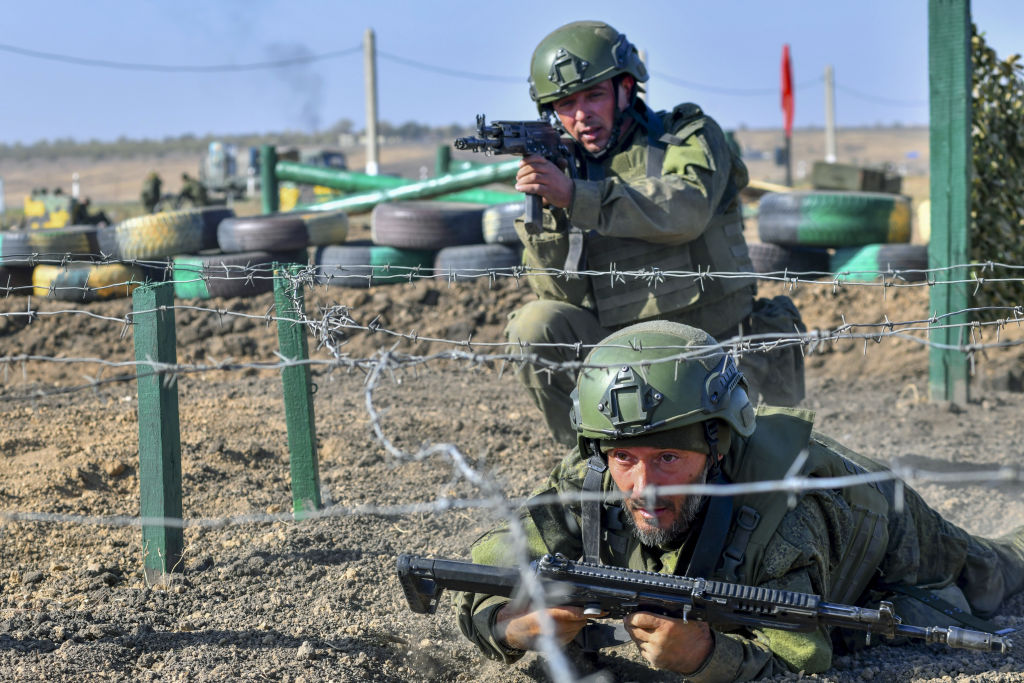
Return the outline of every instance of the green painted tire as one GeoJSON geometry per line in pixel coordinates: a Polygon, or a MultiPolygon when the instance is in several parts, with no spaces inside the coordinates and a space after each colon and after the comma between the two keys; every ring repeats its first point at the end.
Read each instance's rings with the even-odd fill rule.
{"type": "Polygon", "coordinates": [[[117,248],[117,257],[126,260],[147,260],[197,252],[202,249],[204,238],[204,224],[203,211],[199,209],[183,209],[140,216],[120,222],[114,228],[114,237],[117,248]]]}
{"type": "Polygon", "coordinates": [[[909,242],[911,230],[911,207],[909,197],[884,193],[809,191],[798,191],[787,193],[768,193],[761,198],[758,209],[758,231],[761,241],[788,246],[847,247],[879,243],[909,242]]]}
{"type": "Polygon", "coordinates": [[[317,268],[317,282],[324,285],[357,288],[411,281],[418,274],[429,275],[434,262],[435,251],[405,249],[376,245],[366,241],[358,241],[344,245],[319,247],[315,252],[314,264],[317,268]]]}
{"type": "Polygon", "coordinates": [[[252,296],[273,290],[273,263],[294,263],[307,264],[308,252],[301,251],[277,252],[256,251],[226,254],[221,253],[177,256],[173,260],[172,268],[175,296],[181,299],[208,299],[217,297],[228,298],[252,296]]]}
{"type": "Polygon", "coordinates": [[[837,249],[831,258],[831,270],[838,281],[857,281],[866,282],[878,280],[883,274],[888,281],[904,281],[908,282],[923,281],[927,278],[928,260],[928,245],[895,244],[874,244],[861,247],[837,249]]]}
{"type": "Polygon", "coordinates": [[[146,281],[141,268],[121,263],[104,263],[106,264],[38,265],[32,271],[32,282],[35,295],[70,301],[82,301],[86,302],[126,297],[140,284],[146,281]]]}

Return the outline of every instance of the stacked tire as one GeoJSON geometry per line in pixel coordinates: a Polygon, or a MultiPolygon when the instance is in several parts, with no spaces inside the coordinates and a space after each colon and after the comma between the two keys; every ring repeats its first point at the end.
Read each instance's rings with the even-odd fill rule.
{"type": "Polygon", "coordinates": [[[42,228],[0,232],[0,295],[26,294],[72,301],[90,301],[128,295],[139,284],[144,281],[144,275],[139,267],[105,262],[99,244],[99,227],[92,225],[73,225],[59,228],[42,228]]]}
{"type": "Polygon", "coordinates": [[[459,203],[435,201],[402,201],[378,204],[371,215],[371,240],[317,249],[313,259],[318,271],[318,281],[326,285],[362,288],[410,281],[432,275],[458,281],[492,276],[496,269],[512,268],[520,263],[517,248],[504,243],[489,243],[485,241],[485,211],[483,207],[459,203]]]}
{"type": "Polygon", "coordinates": [[[911,234],[911,209],[909,197],[893,194],[865,192],[814,191],[796,191],[787,193],[768,193],[761,198],[758,209],[758,232],[761,243],[748,245],[755,271],[807,278],[830,277],[840,280],[872,281],[882,275],[910,281],[924,279],[927,266],[927,245],[908,245],[911,234]]]}

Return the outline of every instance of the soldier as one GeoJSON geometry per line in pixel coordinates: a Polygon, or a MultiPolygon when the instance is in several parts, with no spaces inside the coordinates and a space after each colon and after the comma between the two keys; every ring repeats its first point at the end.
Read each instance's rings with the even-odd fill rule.
{"type": "MultiPolygon", "coordinates": [[[[542,196],[547,205],[541,231],[530,235],[521,221],[517,225],[527,267],[573,271],[644,270],[740,273],[752,271],[740,213],[739,192],[748,183],[748,172],[717,123],[694,104],[681,104],[669,112],[653,112],[637,95],[649,75],[634,45],[608,24],[586,21],[564,25],[543,39],[532,55],[530,93],[542,116],[550,118],[573,139],[575,178],[540,156],[525,157],[517,176],[517,190],[542,196]]],[[[579,360],[574,348],[549,344],[594,344],[611,331],[644,319],[671,319],[709,330],[723,341],[738,334],[791,333],[805,330],[797,309],[787,297],[755,300],[755,280],[739,276],[703,279],[672,277],[653,284],[646,279],[533,275],[528,280],[540,300],[530,302],[512,315],[506,332],[514,350],[526,350],[553,361],[579,360]]],[[[796,405],[803,396],[803,361],[798,350],[791,348],[743,357],[744,370],[752,383],[752,394],[777,405],[796,405]]],[[[558,442],[572,446],[576,437],[567,420],[574,377],[568,373],[539,374],[529,365],[518,373],[558,442]]]]}
{"type": "Polygon", "coordinates": [[[155,171],[151,171],[145,178],[141,195],[141,202],[148,212],[153,214],[161,198],[162,181],[160,177],[155,171]]]}
{"type": "MultiPolygon", "coordinates": [[[[993,632],[994,626],[979,626],[975,615],[990,616],[1005,598],[1024,589],[1024,526],[996,541],[975,537],[946,521],[909,488],[903,488],[901,507],[894,480],[792,494],[782,491],[725,496],[667,495],[651,488],[677,485],[742,483],[781,480],[794,468],[804,477],[833,477],[886,469],[814,431],[812,411],[762,405],[755,411],[748,399],[746,381],[733,362],[704,331],[669,321],[648,321],[614,332],[589,353],[573,394],[572,423],[578,435],[578,446],[533,494],[542,497],[519,512],[530,554],[536,557],[549,552],[611,565],[823,595],[827,601],[861,605],[892,598],[898,614],[914,625],[965,625],[993,632]],[[580,491],[601,498],[589,504],[580,491]]],[[[635,612],[623,618],[624,641],[632,640],[652,666],[686,674],[691,681],[742,681],[788,672],[819,673],[830,668],[834,646],[847,647],[846,633],[823,628],[810,633],[716,628],[645,612],[635,612]]],[[[540,624],[537,612],[513,610],[507,598],[460,592],[454,600],[460,629],[488,656],[511,663],[537,644],[540,624]]],[[[518,555],[507,525],[483,535],[472,547],[474,563],[513,566],[518,555]]],[[[547,609],[561,644],[571,642],[588,622],[581,607],[564,606],[547,609]]]]}
{"type": "Polygon", "coordinates": [[[208,205],[208,197],[206,188],[200,181],[192,177],[187,173],[182,173],[182,187],[178,201],[179,208],[191,206],[200,207],[208,205]]]}

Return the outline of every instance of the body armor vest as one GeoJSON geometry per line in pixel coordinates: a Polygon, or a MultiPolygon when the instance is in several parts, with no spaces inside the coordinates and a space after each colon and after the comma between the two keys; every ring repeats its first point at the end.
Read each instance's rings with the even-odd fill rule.
{"type": "MultiPolygon", "coordinates": [[[[749,278],[658,277],[658,273],[707,271],[734,272],[754,272],[743,234],[742,218],[737,206],[726,213],[716,214],[702,234],[691,242],[679,245],[666,245],[635,239],[607,237],[592,233],[585,235],[585,269],[604,273],[589,277],[591,293],[600,324],[610,329],[652,318],[670,316],[680,322],[701,323],[705,321],[687,321],[686,310],[714,302],[753,283],[749,278]],[[650,271],[652,278],[616,277],[615,271],[650,271]]],[[[687,104],[676,108],[670,116],[678,132],[674,135],[665,134],[661,115],[647,110],[643,125],[647,130],[646,141],[640,130],[635,133],[631,150],[611,156],[599,165],[592,161],[585,167],[588,179],[599,179],[609,172],[627,182],[645,177],[661,177],[665,148],[670,144],[680,144],[707,124],[707,119],[697,105],[687,104]]],[[[731,181],[721,204],[731,205],[739,189],[731,181]]]]}

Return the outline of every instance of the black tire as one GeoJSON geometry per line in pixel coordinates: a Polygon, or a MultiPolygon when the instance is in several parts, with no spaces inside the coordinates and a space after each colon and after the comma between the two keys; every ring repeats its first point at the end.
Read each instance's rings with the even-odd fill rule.
{"type": "Polygon", "coordinates": [[[768,243],[749,243],[748,247],[750,256],[755,272],[764,274],[773,273],[793,275],[804,274],[814,277],[824,276],[830,273],[830,258],[828,250],[821,248],[799,247],[790,247],[768,243]]]}
{"type": "Polygon", "coordinates": [[[23,267],[2,265],[0,268],[0,297],[5,297],[10,294],[16,295],[20,294],[27,295],[32,293],[32,276],[33,268],[29,267],[23,267]]]}
{"type": "Polygon", "coordinates": [[[836,278],[842,281],[873,281],[884,275],[887,280],[905,281],[910,282],[923,281],[927,278],[928,260],[928,245],[895,244],[874,244],[862,247],[839,249],[832,255],[830,267],[836,278]]]}
{"type": "Polygon", "coordinates": [[[371,214],[371,236],[374,243],[378,245],[420,250],[434,250],[457,245],[482,243],[482,218],[483,208],[454,202],[408,201],[378,204],[371,214]]]}
{"type": "Polygon", "coordinates": [[[758,211],[758,231],[761,241],[788,246],[843,247],[882,243],[908,242],[910,238],[910,197],[892,194],[861,192],[797,191],[786,193],[768,193],[760,199],[758,211]]]}
{"type": "Polygon", "coordinates": [[[225,207],[206,207],[199,210],[201,214],[203,223],[203,237],[201,250],[217,249],[218,245],[218,228],[220,223],[224,220],[235,216],[233,209],[225,207]]]}
{"type": "Polygon", "coordinates": [[[434,260],[435,252],[431,250],[413,250],[373,244],[366,241],[356,241],[344,245],[320,247],[316,250],[313,261],[318,270],[317,283],[333,286],[359,288],[410,281],[420,274],[429,276],[434,260]]]}
{"type": "Polygon", "coordinates": [[[435,275],[446,277],[450,280],[461,281],[469,281],[489,278],[497,271],[509,272],[514,268],[521,265],[522,261],[520,252],[517,248],[500,244],[479,244],[450,247],[438,251],[434,264],[435,275]]]}
{"type": "Polygon", "coordinates": [[[324,246],[344,243],[347,239],[349,224],[348,215],[343,211],[325,211],[323,212],[309,212],[302,214],[306,226],[308,246],[324,246]]]}
{"type": "Polygon", "coordinates": [[[290,251],[306,248],[308,241],[308,236],[305,222],[300,214],[295,212],[223,219],[218,228],[217,241],[221,250],[228,253],[238,253],[256,251],[290,251]]]}
{"type": "Polygon", "coordinates": [[[116,225],[108,225],[97,228],[97,245],[100,258],[108,260],[119,260],[121,257],[117,242],[117,236],[116,225]]]}
{"type": "Polygon", "coordinates": [[[259,251],[225,254],[206,254],[177,256],[173,261],[173,276],[175,296],[182,299],[208,299],[216,297],[243,297],[252,296],[273,290],[273,263],[306,263],[308,255],[304,250],[288,252],[271,252],[259,251]]]}
{"type": "Polygon", "coordinates": [[[60,263],[70,257],[74,259],[94,259],[98,253],[97,229],[96,225],[74,225],[61,228],[42,228],[12,231],[0,231],[0,257],[7,266],[23,264],[32,265],[39,263],[60,263]]]}
{"type": "Polygon", "coordinates": [[[523,215],[525,211],[525,201],[517,201],[491,206],[483,211],[482,220],[482,235],[485,243],[494,244],[519,244],[520,241],[515,229],[515,219],[523,215]]]}

